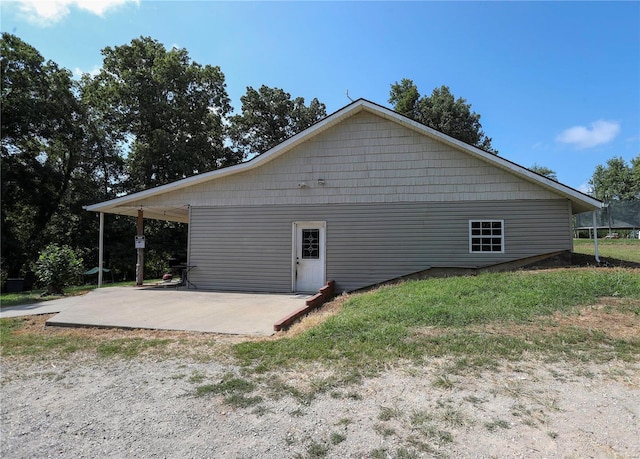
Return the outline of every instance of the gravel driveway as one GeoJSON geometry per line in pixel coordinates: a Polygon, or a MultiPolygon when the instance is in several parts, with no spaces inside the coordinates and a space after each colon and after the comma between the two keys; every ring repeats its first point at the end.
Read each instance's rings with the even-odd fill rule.
{"type": "Polygon", "coordinates": [[[139,357],[132,360],[86,356],[65,360],[22,361],[5,359],[2,363],[0,453],[3,458],[63,457],[68,458],[124,457],[215,458],[298,458],[523,457],[631,457],[640,457],[640,365],[618,362],[604,365],[546,364],[534,361],[503,364],[502,368],[467,374],[452,373],[446,360],[425,362],[422,366],[400,364],[375,377],[348,384],[335,384],[336,376],[316,367],[266,375],[246,374],[228,364],[175,359],[163,360],[139,357]],[[241,390],[234,399],[232,386],[241,390]]]}

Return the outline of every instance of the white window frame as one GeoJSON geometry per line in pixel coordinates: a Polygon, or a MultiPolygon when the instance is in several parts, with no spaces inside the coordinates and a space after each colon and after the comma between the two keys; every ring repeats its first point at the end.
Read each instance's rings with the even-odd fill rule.
{"type": "Polygon", "coordinates": [[[469,254],[494,254],[505,253],[505,227],[504,220],[496,219],[475,219],[473,220],[469,220],[469,254]],[[474,223],[492,223],[492,227],[494,223],[500,223],[501,234],[497,236],[493,234],[483,235],[485,234],[478,235],[474,235],[472,229],[474,223]],[[482,245],[480,243],[481,250],[473,250],[473,243],[474,239],[481,239],[488,237],[493,239],[499,237],[500,239],[500,251],[491,250],[487,251],[482,250],[482,245]]]}

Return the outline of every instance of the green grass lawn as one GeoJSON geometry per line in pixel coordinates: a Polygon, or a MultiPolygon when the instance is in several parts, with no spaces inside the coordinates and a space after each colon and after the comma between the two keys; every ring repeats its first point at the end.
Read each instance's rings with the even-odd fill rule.
{"type": "MultiPolygon", "coordinates": [[[[639,263],[640,263],[640,239],[598,239],[598,247],[600,256],[639,263]]],[[[594,255],[594,241],[591,239],[574,239],[574,252],[590,255],[594,255]]]]}

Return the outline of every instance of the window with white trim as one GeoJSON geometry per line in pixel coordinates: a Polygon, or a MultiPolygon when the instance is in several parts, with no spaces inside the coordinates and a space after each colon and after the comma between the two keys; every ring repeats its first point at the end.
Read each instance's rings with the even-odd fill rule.
{"type": "Polygon", "coordinates": [[[470,253],[504,253],[504,220],[469,220],[469,249],[470,253]]]}

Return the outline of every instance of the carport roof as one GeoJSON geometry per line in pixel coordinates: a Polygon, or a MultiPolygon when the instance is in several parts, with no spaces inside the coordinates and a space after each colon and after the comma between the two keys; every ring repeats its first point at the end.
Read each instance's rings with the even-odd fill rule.
{"type": "Polygon", "coordinates": [[[280,156],[293,148],[346,119],[362,111],[370,112],[451,146],[481,160],[511,173],[551,191],[571,201],[573,214],[602,208],[602,202],[575,189],[541,175],[508,160],[465,143],[408,118],[394,111],[364,99],[360,99],[337,111],[264,153],[240,164],[186,178],[172,183],[85,207],[89,211],[133,216],[137,216],[139,210],[143,210],[145,218],[181,222],[189,222],[189,202],[179,207],[158,205],[150,206],[139,206],[140,200],[153,196],[172,192],[201,183],[257,168],[280,156]]]}

